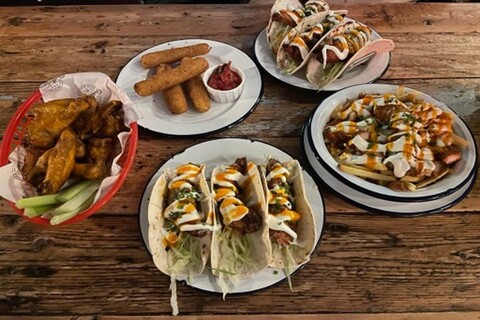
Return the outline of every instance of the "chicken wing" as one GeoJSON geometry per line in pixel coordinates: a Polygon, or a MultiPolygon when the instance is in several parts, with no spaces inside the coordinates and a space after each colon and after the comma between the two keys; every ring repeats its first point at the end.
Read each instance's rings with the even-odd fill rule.
{"type": "Polygon", "coordinates": [[[87,143],[88,163],[76,163],[74,167],[73,172],[76,176],[79,176],[89,180],[93,179],[97,179],[106,176],[108,172],[107,167],[108,161],[112,153],[113,143],[113,138],[90,138],[87,143]]]}
{"type": "Polygon", "coordinates": [[[62,133],[80,114],[88,109],[91,105],[84,99],[81,98],[77,99],[68,99],[56,100],[40,104],[34,107],[32,111],[34,118],[31,123],[27,126],[28,138],[31,145],[41,148],[49,148],[54,146],[57,139],[62,133]]]}
{"type": "Polygon", "coordinates": [[[48,157],[46,174],[44,180],[37,188],[38,194],[51,194],[56,193],[69,178],[75,164],[75,154],[77,146],[77,138],[74,132],[69,127],[61,133],[60,137],[48,157]]]}

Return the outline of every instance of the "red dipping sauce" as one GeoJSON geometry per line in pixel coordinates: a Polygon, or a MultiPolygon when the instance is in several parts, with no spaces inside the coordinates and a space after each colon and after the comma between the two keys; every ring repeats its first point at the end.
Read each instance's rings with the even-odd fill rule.
{"type": "Polygon", "coordinates": [[[242,81],[240,75],[231,69],[231,60],[228,63],[218,66],[212,73],[209,78],[207,83],[211,88],[224,91],[233,89],[239,86],[242,81]]]}

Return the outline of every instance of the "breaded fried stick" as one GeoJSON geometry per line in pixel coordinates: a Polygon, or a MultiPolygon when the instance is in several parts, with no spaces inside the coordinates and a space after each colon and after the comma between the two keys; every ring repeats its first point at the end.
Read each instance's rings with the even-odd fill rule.
{"type": "MultiPolygon", "coordinates": [[[[162,91],[166,104],[170,111],[174,114],[180,114],[186,112],[188,107],[187,101],[182,86],[179,84],[173,86],[162,91]]],[[[168,70],[172,70],[171,66],[167,64],[163,64],[159,66],[158,65],[157,69],[157,74],[161,74],[168,70]]]]}
{"type": "Polygon", "coordinates": [[[165,50],[150,53],[146,54],[141,57],[141,62],[142,66],[146,68],[150,68],[158,66],[162,64],[166,64],[178,61],[185,57],[194,57],[200,55],[207,54],[211,48],[205,43],[198,44],[182,47],[173,48],[165,50]]]}
{"type": "MultiPolygon", "coordinates": [[[[197,76],[190,79],[185,82],[185,86],[187,93],[190,98],[195,109],[200,112],[207,112],[210,108],[210,98],[200,75],[197,76]]],[[[181,65],[189,62],[189,60],[193,60],[190,58],[183,58],[181,61],[181,65]]]]}
{"type": "Polygon", "coordinates": [[[141,96],[148,96],[158,91],[162,91],[173,86],[181,83],[189,79],[199,75],[208,68],[208,61],[202,57],[191,59],[191,60],[183,64],[178,67],[153,76],[137,83],[134,86],[135,92],[141,96]]]}

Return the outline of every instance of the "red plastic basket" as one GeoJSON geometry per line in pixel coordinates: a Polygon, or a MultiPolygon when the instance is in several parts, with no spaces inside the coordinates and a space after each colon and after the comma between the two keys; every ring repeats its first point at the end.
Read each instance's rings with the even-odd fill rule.
{"type": "MultiPolygon", "coordinates": [[[[136,150],[138,135],[138,131],[137,122],[130,123],[131,133],[126,148],[126,153],[121,158],[119,164],[122,164],[122,169],[117,179],[108,191],[89,208],[70,219],[58,225],[65,225],[78,222],[87,218],[96,212],[113,197],[123,184],[132,165],[136,150]]],[[[0,148],[0,167],[9,163],[8,157],[15,147],[19,145],[24,134],[24,127],[27,121],[25,115],[29,108],[42,99],[40,91],[36,90],[19,108],[14,115],[8,125],[0,148]]],[[[5,199],[12,208],[24,218],[32,222],[43,225],[50,225],[49,220],[39,217],[29,218],[23,215],[23,210],[16,207],[14,203],[5,199]]]]}

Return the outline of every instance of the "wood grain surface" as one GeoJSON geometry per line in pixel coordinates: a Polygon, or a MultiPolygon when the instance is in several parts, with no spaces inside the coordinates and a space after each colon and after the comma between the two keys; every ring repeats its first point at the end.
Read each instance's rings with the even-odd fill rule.
{"type": "MultiPolygon", "coordinates": [[[[267,289],[247,294],[230,295],[223,301],[220,295],[204,292],[183,284],[178,285],[179,319],[191,320],[244,319],[395,320],[480,319],[480,186],[477,181],[467,197],[444,213],[419,217],[394,217],[375,214],[359,209],[334,195],[324,184],[319,185],[326,207],[326,224],[320,244],[309,263],[292,277],[294,292],[283,282],[267,289]]],[[[247,137],[267,142],[288,152],[304,164],[299,136],[308,117],[329,93],[316,94],[286,86],[262,71],[264,90],[260,103],[247,119],[229,130],[199,138],[172,139],[141,128],[135,162],[123,186],[114,198],[92,217],[78,224],[59,228],[37,226],[22,219],[4,201],[0,201],[0,320],[23,319],[80,319],[84,320],[171,319],[169,278],[157,270],[141,238],[138,220],[139,204],[146,184],[162,163],[175,154],[196,143],[222,137],[247,137]]],[[[254,58],[253,43],[268,21],[270,4],[262,0],[245,5],[129,5],[0,7],[0,132],[2,136],[14,112],[42,82],[65,73],[100,70],[115,79],[122,68],[133,56],[150,47],[167,41],[190,38],[204,38],[234,45],[254,58]]],[[[350,17],[360,20],[395,42],[390,67],[378,82],[405,85],[427,93],[446,103],[464,119],[478,141],[480,132],[480,4],[402,3],[366,3],[332,1],[332,9],[348,9],[350,17]]]]}

